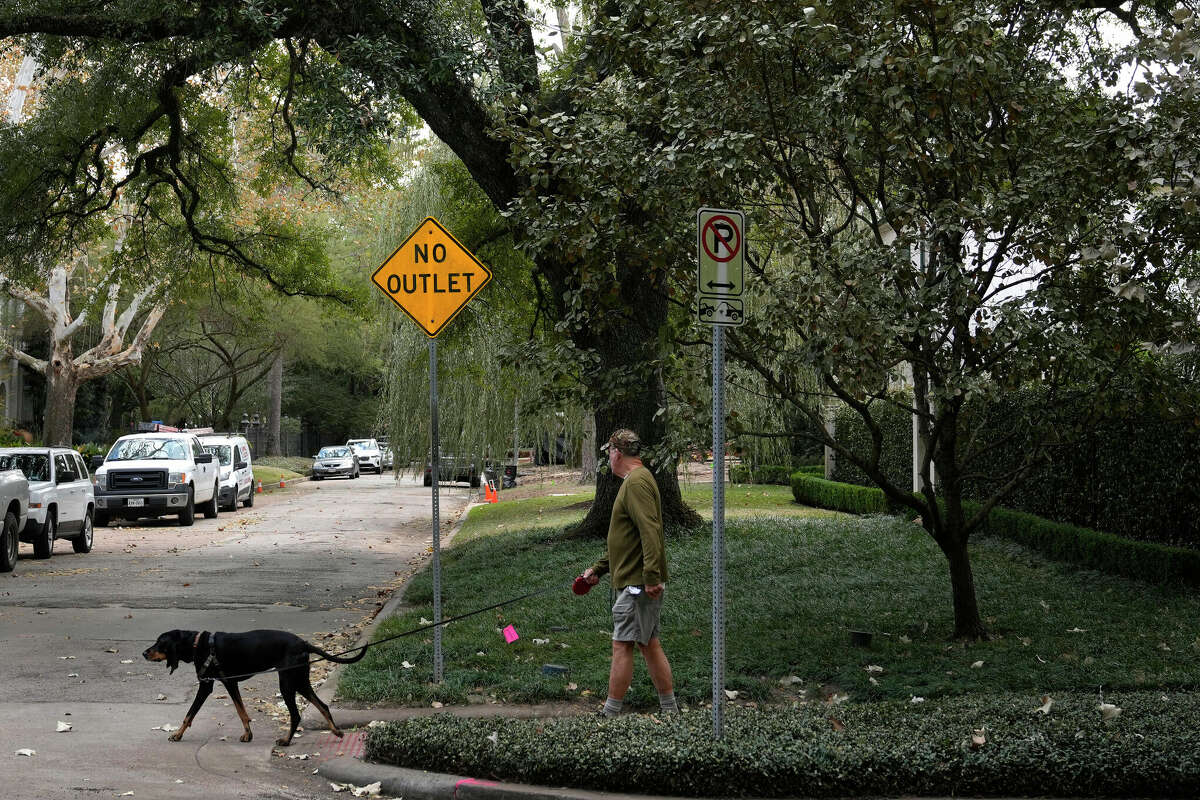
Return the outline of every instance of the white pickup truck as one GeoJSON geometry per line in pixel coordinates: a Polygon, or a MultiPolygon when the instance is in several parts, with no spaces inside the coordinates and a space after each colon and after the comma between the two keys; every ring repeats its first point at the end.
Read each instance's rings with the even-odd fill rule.
{"type": "Polygon", "coordinates": [[[16,565],[18,554],[18,539],[20,532],[26,524],[29,484],[23,473],[18,469],[11,469],[0,472],[0,511],[4,514],[2,526],[0,530],[0,572],[11,572],[16,565]]]}
{"type": "Polygon", "coordinates": [[[112,518],[134,519],[177,514],[181,526],[192,526],[197,507],[209,518],[217,518],[219,511],[219,466],[212,453],[206,452],[195,435],[187,432],[131,434],[118,439],[105,457],[93,456],[94,473],[92,478],[96,504],[95,526],[105,526],[112,518]]]}

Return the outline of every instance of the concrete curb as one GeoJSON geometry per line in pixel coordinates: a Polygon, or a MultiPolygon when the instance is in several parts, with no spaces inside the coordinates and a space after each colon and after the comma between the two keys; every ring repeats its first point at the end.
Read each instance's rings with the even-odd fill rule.
{"type": "MultiPolygon", "coordinates": [[[[544,787],[483,780],[453,775],[428,772],[384,765],[369,764],[354,758],[343,756],[326,761],[317,768],[318,774],[331,780],[361,786],[380,781],[382,794],[413,800],[596,800],[623,796],[617,794],[597,792],[563,787],[544,787]]],[[[637,795],[636,797],[652,800],[650,795],[637,795]]]]}

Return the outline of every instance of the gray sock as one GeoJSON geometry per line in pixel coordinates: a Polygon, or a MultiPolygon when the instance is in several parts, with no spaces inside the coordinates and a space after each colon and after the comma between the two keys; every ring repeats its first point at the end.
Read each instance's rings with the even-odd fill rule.
{"type": "Polygon", "coordinates": [[[605,702],[602,712],[605,716],[611,717],[615,717],[621,712],[623,705],[623,699],[616,699],[610,696],[608,696],[605,702]]]}
{"type": "Polygon", "coordinates": [[[663,713],[679,713],[677,702],[673,691],[666,694],[659,694],[660,708],[663,713]]]}

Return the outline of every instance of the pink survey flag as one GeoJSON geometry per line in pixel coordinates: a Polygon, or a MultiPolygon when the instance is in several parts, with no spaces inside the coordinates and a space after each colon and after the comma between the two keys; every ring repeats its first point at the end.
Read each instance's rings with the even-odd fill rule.
{"type": "Polygon", "coordinates": [[[511,644],[520,638],[514,626],[510,624],[510,625],[503,629],[503,635],[507,643],[511,644]]]}

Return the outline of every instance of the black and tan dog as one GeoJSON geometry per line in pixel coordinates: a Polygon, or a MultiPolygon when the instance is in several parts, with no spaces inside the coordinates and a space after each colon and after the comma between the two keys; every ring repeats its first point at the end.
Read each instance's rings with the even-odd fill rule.
{"type": "Polygon", "coordinates": [[[265,629],[236,633],[177,630],[162,633],[142,655],[149,661],[166,661],[172,674],[181,662],[194,663],[199,683],[197,694],[180,727],[169,739],[178,742],[212,691],[214,679],[223,683],[245,729],[239,741],[248,742],[252,740],[250,721],[238,689],[238,682],[263,671],[278,670],[280,691],[290,714],[290,727],[286,736],[277,740],[277,745],[288,746],[301,719],[295,701],[297,691],[315,705],[338,737],[343,735],[332,719],[328,706],[318,697],[311,684],[309,674],[309,655],[314,654],[337,663],[353,663],[364,657],[366,649],[349,658],[335,656],[286,631],[265,629]]]}

